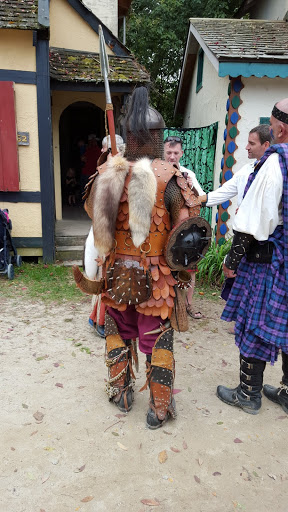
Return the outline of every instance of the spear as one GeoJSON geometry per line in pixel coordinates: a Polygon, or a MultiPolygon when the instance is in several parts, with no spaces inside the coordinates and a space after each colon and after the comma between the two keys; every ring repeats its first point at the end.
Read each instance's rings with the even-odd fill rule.
{"type": "Polygon", "coordinates": [[[108,78],[110,71],[108,57],[106,52],[105,41],[103,32],[101,24],[99,26],[99,36],[100,58],[100,64],[101,74],[104,80],[105,89],[106,105],[106,109],[108,124],[109,133],[111,142],[111,151],[113,156],[117,154],[116,140],[115,135],[115,128],[113,111],[113,107],[110,90],[108,78]]]}

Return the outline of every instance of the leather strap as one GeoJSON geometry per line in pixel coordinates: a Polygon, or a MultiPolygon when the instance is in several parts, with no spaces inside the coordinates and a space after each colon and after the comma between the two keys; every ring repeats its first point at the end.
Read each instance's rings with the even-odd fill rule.
{"type": "Polygon", "coordinates": [[[171,370],[169,371],[173,371],[174,365],[174,359],[173,354],[174,353],[169,350],[163,349],[158,349],[154,347],[152,353],[152,358],[151,362],[152,366],[155,366],[165,368],[171,370]]]}
{"type": "Polygon", "coordinates": [[[125,347],[126,349],[126,345],[119,334],[114,334],[116,335],[110,335],[106,337],[107,348],[107,352],[109,353],[113,350],[117,348],[121,348],[125,347]]]}
{"type": "Polygon", "coordinates": [[[147,256],[158,256],[163,255],[165,246],[169,233],[165,230],[161,232],[151,233],[150,231],[149,237],[149,241],[144,243],[138,248],[135,247],[130,236],[130,232],[126,231],[119,230],[115,232],[116,248],[116,253],[119,254],[134,256],[140,256],[144,253],[147,256]]]}

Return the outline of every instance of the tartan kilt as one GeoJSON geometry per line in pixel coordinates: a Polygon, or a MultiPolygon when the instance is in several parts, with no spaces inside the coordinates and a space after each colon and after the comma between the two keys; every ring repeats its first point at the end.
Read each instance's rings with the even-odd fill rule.
{"type": "Polygon", "coordinates": [[[245,256],[241,261],[237,271],[237,275],[221,317],[224,321],[235,321],[235,342],[243,356],[252,357],[273,363],[277,360],[279,348],[288,353],[288,314],[287,295],[285,283],[283,251],[280,240],[273,240],[275,246],[271,264],[248,263],[245,256]]]}

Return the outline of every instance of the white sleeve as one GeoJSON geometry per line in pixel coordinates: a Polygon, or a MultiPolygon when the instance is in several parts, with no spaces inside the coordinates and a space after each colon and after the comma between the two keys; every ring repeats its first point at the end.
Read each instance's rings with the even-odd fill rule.
{"type": "Polygon", "coordinates": [[[232,198],[238,193],[237,180],[237,174],[235,174],[231,179],[227,181],[220,187],[216,190],[207,194],[207,201],[206,206],[212,206],[220,204],[223,202],[232,198]]]}
{"type": "MultiPolygon", "coordinates": [[[[192,179],[193,187],[195,188],[199,195],[204,195],[204,192],[201,186],[197,180],[195,173],[189,169],[186,169],[185,167],[185,171],[192,179]]],[[[181,168],[180,169],[181,171],[181,168]]]]}
{"type": "Polygon", "coordinates": [[[197,191],[199,195],[203,195],[204,193],[203,188],[202,190],[201,186],[198,181],[194,173],[192,174],[194,174],[193,179],[193,185],[196,190],[197,191]]]}
{"type": "Polygon", "coordinates": [[[282,223],[281,208],[281,202],[283,190],[283,180],[278,158],[278,154],[272,154],[266,161],[261,168],[252,184],[248,190],[242,202],[234,219],[233,228],[237,231],[253,235],[259,241],[267,240],[269,236],[273,233],[278,224],[282,223]]]}

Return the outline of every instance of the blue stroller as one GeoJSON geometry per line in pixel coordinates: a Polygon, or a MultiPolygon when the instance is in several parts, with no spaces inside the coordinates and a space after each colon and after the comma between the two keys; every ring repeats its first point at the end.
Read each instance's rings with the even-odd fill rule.
{"type": "Polygon", "coordinates": [[[22,259],[20,255],[17,254],[17,251],[12,239],[10,232],[12,229],[12,223],[8,215],[9,211],[6,209],[0,210],[0,274],[7,274],[8,279],[12,280],[14,277],[14,270],[13,263],[20,267],[22,263],[22,259]],[[13,254],[11,257],[11,252],[13,254]]]}

